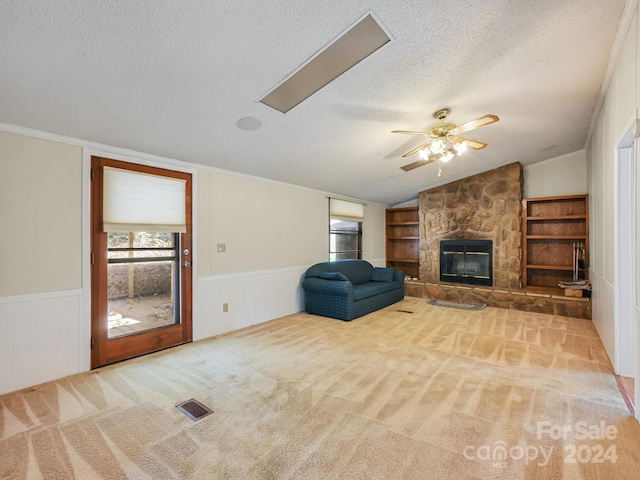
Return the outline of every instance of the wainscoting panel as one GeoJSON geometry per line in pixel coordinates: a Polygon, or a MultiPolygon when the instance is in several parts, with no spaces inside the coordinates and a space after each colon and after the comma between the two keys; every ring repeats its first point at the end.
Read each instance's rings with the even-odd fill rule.
{"type": "Polygon", "coordinates": [[[89,348],[89,337],[84,344],[81,340],[82,302],[82,290],[68,291],[6,297],[0,298],[0,394],[6,393],[60,378],[83,371],[81,347],[89,348]]]}
{"type": "Polygon", "coordinates": [[[597,331],[601,339],[611,362],[617,372],[615,343],[616,345],[614,318],[614,290],[612,286],[597,274],[590,270],[589,277],[592,283],[592,320],[597,331]]]}
{"type": "Polygon", "coordinates": [[[636,328],[636,353],[635,363],[634,386],[635,416],[640,422],[640,410],[639,406],[640,394],[640,308],[636,305],[634,309],[634,316],[636,328]]]}
{"type": "Polygon", "coordinates": [[[203,277],[196,279],[193,326],[193,341],[221,334],[299,312],[304,310],[304,294],[301,287],[301,281],[307,267],[293,267],[293,268],[215,276],[203,277]],[[223,312],[224,303],[228,304],[228,312],[223,312]]]}

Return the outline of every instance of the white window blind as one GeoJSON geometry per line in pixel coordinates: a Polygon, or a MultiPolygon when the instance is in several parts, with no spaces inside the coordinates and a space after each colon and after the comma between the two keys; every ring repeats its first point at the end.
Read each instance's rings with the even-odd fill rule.
{"type": "Polygon", "coordinates": [[[105,166],[103,181],[103,231],[108,232],[171,232],[186,233],[186,215],[185,211],[186,189],[186,180],[137,172],[105,166]]]}
{"type": "Polygon", "coordinates": [[[357,221],[361,222],[364,221],[364,205],[359,203],[352,202],[331,198],[330,201],[330,218],[349,221],[357,221]]]}

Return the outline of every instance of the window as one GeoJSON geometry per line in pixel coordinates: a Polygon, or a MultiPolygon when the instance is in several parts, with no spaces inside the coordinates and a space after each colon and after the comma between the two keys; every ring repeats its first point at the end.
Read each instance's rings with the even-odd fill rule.
{"type": "Polygon", "coordinates": [[[180,324],[180,260],[179,251],[180,237],[179,233],[157,232],[109,232],[107,236],[108,258],[107,262],[108,288],[108,338],[112,338],[168,325],[180,324]]]}
{"type": "Polygon", "coordinates": [[[364,219],[364,205],[337,199],[330,199],[330,242],[329,261],[348,259],[362,259],[362,222],[364,219]]]}
{"type": "Polygon", "coordinates": [[[349,259],[362,259],[362,222],[349,221],[345,221],[337,219],[331,219],[330,230],[330,261],[349,259]]]}

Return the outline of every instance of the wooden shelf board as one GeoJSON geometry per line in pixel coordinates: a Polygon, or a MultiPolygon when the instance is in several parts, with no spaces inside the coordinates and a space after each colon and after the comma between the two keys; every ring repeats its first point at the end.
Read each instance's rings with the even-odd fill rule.
{"type": "Polygon", "coordinates": [[[419,209],[419,207],[417,206],[413,206],[409,207],[400,207],[387,209],[387,212],[394,213],[394,212],[405,211],[413,211],[417,212],[419,209]]]}
{"type": "Polygon", "coordinates": [[[562,265],[542,265],[532,264],[528,264],[525,266],[527,269],[550,270],[556,270],[569,271],[573,270],[573,266],[567,265],[568,266],[562,265]]]}
{"type": "Polygon", "coordinates": [[[562,220],[582,220],[586,219],[586,215],[555,215],[551,216],[529,216],[525,217],[525,220],[530,221],[539,221],[562,220]]]}
{"type": "Polygon", "coordinates": [[[419,221],[411,221],[407,222],[390,222],[385,225],[389,226],[400,226],[415,225],[419,225],[419,221]]]}
{"type": "Polygon", "coordinates": [[[548,239],[569,240],[573,239],[578,240],[585,240],[587,235],[524,235],[528,239],[548,239]]]}
{"type": "Polygon", "coordinates": [[[387,240],[419,240],[419,236],[402,236],[400,237],[387,237],[387,240]]]}
{"type": "Polygon", "coordinates": [[[387,260],[388,262],[407,263],[418,263],[419,260],[417,259],[401,258],[388,258],[387,260]]]}

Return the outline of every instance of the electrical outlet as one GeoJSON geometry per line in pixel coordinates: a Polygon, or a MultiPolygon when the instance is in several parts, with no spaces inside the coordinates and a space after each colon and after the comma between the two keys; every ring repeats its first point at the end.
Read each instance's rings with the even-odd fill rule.
{"type": "Polygon", "coordinates": [[[227,304],[226,302],[222,304],[222,309],[223,313],[225,313],[229,311],[229,307],[228,302],[227,304]]]}
{"type": "Polygon", "coordinates": [[[224,243],[218,243],[217,246],[217,252],[220,253],[225,253],[226,251],[226,244],[224,243]]]}

